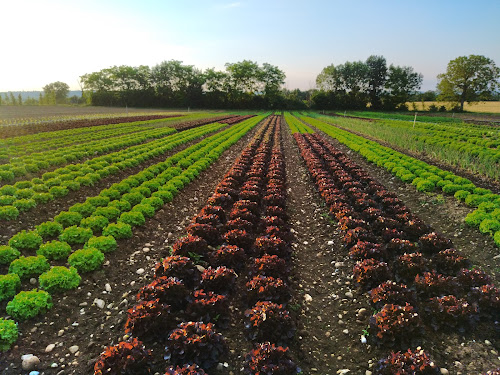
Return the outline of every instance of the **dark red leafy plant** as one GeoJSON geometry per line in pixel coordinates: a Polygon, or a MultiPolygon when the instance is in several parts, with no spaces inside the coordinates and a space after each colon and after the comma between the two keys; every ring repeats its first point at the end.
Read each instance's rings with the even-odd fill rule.
{"type": "Polygon", "coordinates": [[[229,292],[234,286],[236,281],[237,276],[233,269],[227,268],[225,266],[221,266],[216,268],[209,267],[202,272],[200,286],[206,290],[211,291],[222,294],[229,292]]]}
{"type": "Polygon", "coordinates": [[[413,306],[416,302],[416,295],[414,291],[410,289],[404,284],[399,284],[393,281],[387,281],[374,288],[369,292],[371,302],[377,309],[381,309],[385,304],[391,304],[402,305],[405,303],[409,303],[413,306]]]}
{"type": "Polygon", "coordinates": [[[450,276],[445,276],[436,272],[434,269],[432,272],[425,272],[421,275],[417,275],[414,280],[417,292],[422,295],[430,297],[447,295],[450,294],[455,294],[457,288],[457,284],[456,279],[450,276]]]}
{"type": "Polygon", "coordinates": [[[412,306],[407,303],[404,305],[400,305],[388,304],[384,305],[380,312],[377,313],[370,318],[370,337],[373,337],[377,344],[388,344],[388,345],[401,343],[414,337],[418,337],[422,330],[421,319],[412,306]]]}
{"type": "Polygon", "coordinates": [[[370,231],[365,228],[361,227],[357,227],[349,230],[344,234],[343,240],[344,244],[349,248],[355,245],[359,241],[376,242],[376,238],[370,231]]]}
{"type": "Polygon", "coordinates": [[[198,284],[200,277],[200,273],[194,264],[190,259],[186,257],[176,256],[170,256],[157,263],[155,266],[155,278],[159,278],[163,276],[176,278],[184,282],[188,287],[192,287],[198,284]]]}
{"type": "Polygon", "coordinates": [[[213,267],[224,266],[231,268],[235,270],[240,270],[244,267],[247,257],[244,250],[236,246],[232,245],[222,245],[222,246],[209,254],[209,259],[210,263],[213,267]]]}
{"type": "MultiPolygon", "coordinates": [[[[205,255],[209,250],[207,241],[203,238],[198,236],[188,235],[177,240],[173,246],[173,255],[188,257],[192,253],[201,255],[205,255]]],[[[193,224],[198,226],[201,225],[207,225],[205,224],[193,224]]]]}
{"type": "Polygon", "coordinates": [[[433,232],[420,236],[419,240],[421,247],[422,251],[427,253],[434,254],[446,249],[453,248],[453,245],[451,241],[443,236],[434,232],[433,232]]]}
{"type": "Polygon", "coordinates": [[[251,222],[238,217],[238,218],[231,220],[227,222],[225,227],[227,231],[238,229],[236,230],[244,230],[248,232],[249,232],[253,230],[254,224],[251,222]]]}
{"type": "Polygon", "coordinates": [[[483,285],[479,287],[474,287],[469,294],[471,299],[477,303],[481,311],[482,315],[490,315],[495,318],[496,318],[500,309],[500,290],[491,284],[483,285]]]}
{"type": "Polygon", "coordinates": [[[285,260],[275,255],[266,254],[259,258],[255,258],[252,265],[250,267],[250,271],[251,275],[263,275],[272,277],[285,279],[289,272],[287,264],[285,260]]]}
{"type": "Polygon", "coordinates": [[[295,333],[295,327],[288,311],[284,309],[283,305],[265,301],[257,302],[252,308],[245,311],[245,329],[246,327],[248,337],[252,340],[263,341],[269,341],[274,343],[278,343],[286,341],[292,338],[295,333]]]}
{"type": "Polygon", "coordinates": [[[232,208],[235,209],[247,209],[253,213],[253,214],[258,215],[259,211],[259,207],[257,203],[249,200],[240,200],[236,202],[235,202],[232,208]]]}
{"type": "Polygon", "coordinates": [[[433,256],[432,261],[437,270],[443,274],[448,275],[456,275],[459,270],[463,268],[467,268],[470,264],[468,260],[462,256],[454,249],[446,249],[439,252],[433,256]]]}
{"type": "Polygon", "coordinates": [[[245,355],[245,360],[243,373],[247,375],[290,375],[297,374],[301,372],[300,368],[293,362],[288,352],[288,348],[284,348],[280,346],[276,347],[275,345],[268,342],[256,344],[254,349],[245,355]]]}
{"type": "Polygon", "coordinates": [[[440,328],[458,329],[459,331],[463,331],[469,324],[473,323],[476,317],[477,313],[476,307],[470,304],[464,299],[459,299],[453,295],[449,295],[447,296],[431,298],[425,305],[425,312],[432,320],[431,326],[436,330],[440,328]]]}
{"type": "Polygon", "coordinates": [[[182,309],[186,306],[187,300],[190,294],[188,290],[182,282],[176,278],[163,276],[155,279],[154,281],[140,289],[137,295],[137,300],[150,301],[157,299],[163,304],[168,304],[174,309],[182,309]]]}
{"type": "Polygon", "coordinates": [[[417,274],[421,274],[425,272],[428,267],[428,263],[425,257],[419,252],[407,254],[406,253],[402,255],[397,258],[394,264],[394,268],[396,272],[398,277],[406,281],[412,281],[417,274]]]}
{"type": "Polygon", "coordinates": [[[197,363],[203,368],[209,369],[218,363],[221,357],[227,354],[228,350],[227,345],[222,335],[214,331],[214,327],[212,323],[205,324],[200,322],[185,322],[180,324],[178,328],[174,330],[169,334],[166,347],[166,359],[169,359],[174,365],[178,365],[186,363],[197,363]]]}
{"type": "Polygon", "coordinates": [[[468,270],[470,269],[461,269],[457,277],[460,284],[468,288],[474,287],[478,287],[484,285],[490,284],[492,281],[490,276],[483,271],[476,269],[468,270]]]}
{"type": "Polygon", "coordinates": [[[391,278],[391,274],[387,263],[383,262],[373,259],[365,259],[365,260],[357,262],[353,269],[354,278],[357,284],[366,290],[370,289],[391,278]]]}
{"type": "MultiPolygon", "coordinates": [[[[194,223],[189,225],[186,230],[188,234],[194,237],[199,237],[205,240],[209,245],[215,246],[220,243],[220,235],[218,230],[213,225],[207,224],[194,223]]],[[[198,249],[198,251],[192,253],[202,254],[206,253],[205,249],[198,249]]]]}
{"type": "Polygon", "coordinates": [[[189,316],[199,321],[203,321],[204,323],[215,322],[221,323],[223,321],[227,324],[229,308],[229,302],[226,296],[213,293],[209,291],[206,292],[202,289],[193,292],[193,299],[188,306],[186,311],[189,316]]]}
{"type": "Polygon", "coordinates": [[[286,258],[290,256],[291,250],[287,243],[278,237],[273,237],[264,236],[258,237],[255,241],[254,246],[257,254],[261,256],[265,254],[276,255],[282,258],[286,258]]]}
{"type": "Polygon", "coordinates": [[[150,364],[152,361],[152,353],[144,347],[143,343],[135,338],[133,338],[128,341],[123,341],[114,346],[107,347],[96,362],[94,366],[94,375],[125,375],[150,374],[150,364]]]}
{"type": "Polygon", "coordinates": [[[234,201],[233,197],[232,197],[228,194],[224,194],[214,193],[208,200],[208,205],[215,206],[219,206],[225,208],[229,207],[234,201]]]}
{"type": "Polygon", "coordinates": [[[258,203],[260,202],[261,196],[260,192],[255,190],[242,190],[239,195],[239,198],[243,200],[249,200],[258,203]]]}
{"type": "Polygon", "coordinates": [[[209,224],[215,227],[221,224],[220,217],[214,214],[209,214],[205,215],[201,214],[196,216],[193,219],[193,223],[204,224],[209,224]]]}
{"type": "Polygon", "coordinates": [[[251,306],[258,301],[269,301],[277,303],[284,303],[288,301],[290,297],[289,286],[281,279],[268,276],[258,275],[253,278],[248,282],[246,284],[247,298],[251,306]]]}
{"type": "Polygon", "coordinates": [[[374,375],[437,375],[441,373],[439,367],[437,367],[424,350],[417,348],[417,350],[413,351],[409,349],[405,352],[392,353],[387,357],[380,360],[374,368],[374,375]]]}
{"type": "Polygon", "coordinates": [[[125,324],[125,333],[144,339],[154,337],[167,331],[174,328],[177,323],[174,316],[170,311],[170,305],[161,304],[159,299],[148,301],[142,301],[137,304],[127,311],[128,318],[125,324]]]}
{"type": "Polygon", "coordinates": [[[267,206],[265,209],[265,215],[270,216],[276,216],[284,220],[288,220],[288,215],[285,210],[281,207],[275,206],[267,206]]]}
{"type": "Polygon", "coordinates": [[[223,235],[223,238],[228,244],[237,246],[244,249],[248,251],[253,242],[252,238],[248,232],[244,230],[234,229],[227,232],[223,235]]]}
{"type": "Polygon", "coordinates": [[[387,257],[387,253],[385,249],[382,245],[369,242],[365,241],[358,241],[358,243],[351,248],[349,254],[352,259],[358,260],[362,260],[366,259],[371,258],[378,260],[383,260],[387,257]]]}
{"type": "Polygon", "coordinates": [[[206,205],[208,206],[204,206],[200,212],[200,215],[216,215],[219,219],[221,223],[225,222],[226,218],[225,212],[223,208],[220,206],[206,205]]]}
{"type": "Polygon", "coordinates": [[[393,238],[388,242],[387,247],[387,248],[390,252],[401,253],[409,253],[418,251],[418,247],[416,243],[406,240],[399,238],[393,238]]]}
{"type": "Polygon", "coordinates": [[[229,215],[230,220],[237,219],[242,219],[247,221],[251,223],[256,223],[257,221],[257,216],[251,211],[247,208],[236,208],[232,209],[229,215]]]}

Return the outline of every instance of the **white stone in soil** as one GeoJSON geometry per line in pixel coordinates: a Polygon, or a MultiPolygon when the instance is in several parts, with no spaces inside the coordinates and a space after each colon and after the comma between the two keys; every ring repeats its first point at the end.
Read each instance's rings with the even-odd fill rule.
{"type": "Polygon", "coordinates": [[[347,298],[351,298],[352,300],[353,296],[353,293],[349,291],[345,293],[345,295],[347,298]]]}
{"type": "Polygon", "coordinates": [[[48,353],[49,353],[55,348],[55,344],[50,344],[45,348],[45,352],[48,353]]]}
{"type": "Polygon", "coordinates": [[[441,368],[440,371],[441,374],[444,375],[448,375],[449,373],[449,371],[445,368],[441,368]]]}
{"type": "Polygon", "coordinates": [[[139,268],[136,272],[136,274],[140,275],[144,273],[145,272],[144,268],[139,268]]]}
{"type": "Polygon", "coordinates": [[[109,283],[106,283],[105,285],[105,289],[107,292],[111,292],[112,290],[112,289],[109,283]]]}
{"type": "Polygon", "coordinates": [[[101,299],[95,298],[94,300],[94,304],[98,307],[102,309],[105,307],[105,301],[101,299]]]}
{"type": "Polygon", "coordinates": [[[37,279],[35,278],[31,278],[30,280],[30,284],[35,285],[37,284],[37,279]]]}
{"type": "Polygon", "coordinates": [[[69,351],[73,354],[77,352],[79,349],[80,348],[76,345],[72,345],[74,346],[69,347],[69,351]]]}
{"type": "Polygon", "coordinates": [[[22,368],[25,370],[31,370],[36,369],[40,362],[39,358],[31,354],[23,356],[24,358],[22,361],[22,368]]]}
{"type": "Polygon", "coordinates": [[[334,245],[334,241],[331,240],[327,242],[327,245],[331,246],[334,245]]]}
{"type": "Polygon", "coordinates": [[[308,294],[305,294],[304,297],[305,302],[310,302],[314,299],[308,294]]]}

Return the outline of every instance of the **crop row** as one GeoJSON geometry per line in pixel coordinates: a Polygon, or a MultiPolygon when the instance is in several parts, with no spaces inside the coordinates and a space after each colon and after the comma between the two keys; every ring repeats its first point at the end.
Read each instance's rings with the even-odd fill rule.
{"type": "MultiPolygon", "coordinates": [[[[69,162],[79,160],[88,156],[93,156],[101,154],[124,147],[144,142],[149,139],[160,138],[172,132],[172,128],[179,130],[185,130],[206,124],[215,122],[215,118],[208,119],[204,118],[180,123],[169,123],[173,127],[164,127],[148,129],[142,132],[131,134],[121,134],[117,137],[114,137],[111,142],[109,138],[88,142],[73,144],[66,147],[60,147],[57,139],[49,141],[45,144],[51,150],[43,152],[38,152],[20,157],[14,157],[10,159],[10,163],[6,164],[0,165],[0,183],[5,182],[12,182],[16,178],[48,168],[52,166],[59,166],[64,165],[69,162]],[[58,146],[54,151],[50,146],[58,146]]],[[[116,124],[104,127],[120,132],[124,124],[116,124]]],[[[6,161],[9,157],[6,150],[4,154],[6,161]]],[[[163,124],[166,120],[158,120],[163,124]]],[[[82,136],[86,137],[90,133],[86,133],[82,136]]],[[[228,116],[218,116],[224,119],[228,116]]],[[[151,124],[151,122],[144,122],[144,124],[151,124]]],[[[36,144],[32,147],[36,147],[41,146],[36,144]]]]}
{"type": "MultiPolygon", "coordinates": [[[[80,279],[79,273],[89,272],[101,266],[104,261],[104,253],[117,249],[117,240],[126,239],[132,237],[132,228],[144,225],[147,217],[152,217],[156,211],[169,201],[186,185],[197,177],[199,173],[219,158],[222,153],[262,120],[263,116],[257,116],[208,138],[124,180],[101,192],[99,196],[88,198],[86,202],[72,206],[69,211],[62,212],[51,221],[40,224],[35,231],[23,231],[9,239],[9,246],[0,247],[0,260],[10,262],[8,274],[1,276],[0,283],[0,300],[7,300],[15,296],[7,305],[7,313],[20,322],[44,313],[53,306],[51,294],[56,294],[78,286],[80,279]],[[39,276],[40,290],[23,291],[14,296],[21,285],[21,281],[39,276]],[[71,268],[60,266],[50,268],[49,260],[61,262],[66,259],[71,268]],[[29,253],[37,252],[37,256],[19,257],[20,252],[29,253]],[[83,249],[72,251],[83,244],[83,249]]],[[[2,325],[9,324],[2,320],[0,326],[0,338],[3,337],[2,325]]]]}
{"type": "Polygon", "coordinates": [[[285,120],[289,126],[292,134],[299,133],[313,133],[314,131],[309,127],[299,120],[289,112],[285,112],[284,116],[285,120]]]}
{"type": "Polygon", "coordinates": [[[457,199],[472,207],[478,207],[475,211],[466,216],[465,222],[470,225],[478,227],[481,232],[493,236],[496,245],[500,247],[500,195],[493,193],[490,189],[479,188],[469,180],[442,169],[401,153],[389,148],[326,123],[309,117],[301,116],[300,119],[317,128],[359,153],[369,161],[386,169],[404,182],[413,184],[418,191],[429,192],[439,190],[448,195],[453,195],[457,199]]]}
{"type": "Polygon", "coordinates": [[[125,331],[131,338],[127,341],[106,349],[95,365],[95,374],[116,374],[134,372],[134,366],[139,365],[143,373],[148,373],[152,355],[141,342],[160,341],[166,343],[166,357],[171,364],[165,374],[205,374],[205,370],[213,368],[229,351],[222,334],[215,332],[215,326],[224,329],[229,323],[229,299],[234,299],[235,271],[242,275],[246,262],[250,265],[251,280],[246,284],[246,303],[253,307],[246,312],[246,336],[256,341],[255,348],[245,357],[244,374],[256,374],[264,367],[269,374],[293,374],[299,371],[290,359],[286,349],[269,342],[257,343],[264,337],[280,337],[286,332],[286,340],[293,331],[285,309],[274,302],[286,300],[289,293],[283,280],[288,274],[288,267],[284,259],[266,252],[274,247],[282,256],[287,247],[281,237],[289,238],[284,225],[286,219],[285,206],[284,164],[279,144],[279,125],[274,127],[278,117],[273,117],[268,123],[245,150],[217,187],[206,205],[187,228],[188,236],[179,239],[173,246],[172,255],[156,265],[154,281],[139,291],[137,305],[129,310],[125,331]],[[191,259],[202,260],[207,268],[196,266],[191,259]],[[155,327],[162,326],[162,330],[152,337],[155,327]],[[271,211],[280,215],[283,219],[268,215],[271,211]],[[271,246],[271,241],[276,242],[282,246],[271,246]],[[183,287],[183,294],[178,292],[183,287]]]}
{"type": "Polygon", "coordinates": [[[29,155],[18,158],[12,158],[9,163],[0,165],[0,173],[1,183],[9,182],[13,182],[21,177],[31,174],[35,174],[51,167],[60,166],[86,158],[104,154],[116,150],[141,143],[151,139],[160,138],[175,132],[173,128],[165,127],[163,128],[147,130],[143,132],[133,134],[129,134],[109,139],[98,140],[82,144],[78,144],[47,151],[33,153],[29,155]]]}
{"type": "MultiPolygon", "coordinates": [[[[35,178],[30,181],[19,181],[12,185],[4,185],[0,190],[0,218],[4,220],[11,220],[16,219],[20,211],[28,211],[38,205],[66,196],[70,190],[75,191],[79,190],[81,186],[91,186],[97,184],[101,179],[138,165],[150,159],[163,154],[171,149],[224,127],[223,124],[214,123],[182,132],[157,140],[130,147],[110,154],[94,158],[80,164],[71,164],[44,174],[39,178],[35,178]]],[[[172,128],[170,133],[175,132],[172,128]]]]}
{"type": "Polygon", "coordinates": [[[0,155],[1,161],[9,162],[13,158],[17,158],[31,154],[35,152],[40,152],[52,149],[57,149],[71,145],[75,145],[99,140],[112,138],[147,130],[154,128],[154,124],[147,123],[144,125],[132,125],[128,126],[124,125],[118,128],[75,135],[69,135],[47,140],[35,141],[14,146],[8,146],[2,147],[2,151],[0,155]]]}
{"type": "MultiPolygon", "coordinates": [[[[368,291],[372,305],[377,312],[369,319],[368,338],[373,344],[390,349],[405,350],[424,335],[436,330],[446,330],[463,331],[472,328],[479,319],[492,325],[500,308],[500,291],[491,284],[491,277],[477,269],[469,269],[471,263],[457,251],[450,240],[435,232],[404,205],[396,196],[374,180],[356,164],[317,134],[294,134],[302,156],[315,183],[343,235],[342,239],[351,257],[357,261],[352,273],[357,284],[363,291],[368,291]]],[[[406,373],[418,363],[421,373],[440,374],[439,370],[423,351],[409,349],[406,353],[393,353],[379,362],[375,368],[375,374],[406,373]]]]}
{"type": "Polygon", "coordinates": [[[171,117],[176,117],[181,116],[178,114],[158,114],[154,115],[125,116],[101,118],[60,121],[55,120],[47,122],[32,124],[34,123],[22,125],[21,124],[11,125],[6,125],[0,126],[0,138],[6,138],[39,133],[44,132],[51,132],[69,129],[84,128],[104,125],[124,123],[128,122],[145,121],[163,119],[167,119],[171,117]]]}
{"type": "Polygon", "coordinates": [[[353,119],[345,119],[341,117],[333,119],[331,117],[321,116],[321,120],[332,123],[347,129],[388,142],[392,145],[408,150],[437,158],[451,165],[482,174],[496,180],[500,180],[500,141],[498,129],[491,129],[471,130],[467,128],[454,129],[453,127],[433,124],[420,124],[414,128],[411,123],[399,121],[379,121],[371,123],[353,119]]]}

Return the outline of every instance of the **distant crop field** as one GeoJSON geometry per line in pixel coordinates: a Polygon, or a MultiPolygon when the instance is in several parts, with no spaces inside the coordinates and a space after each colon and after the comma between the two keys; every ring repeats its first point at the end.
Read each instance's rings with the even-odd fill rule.
{"type": "MultiPolygon", "coordinates": [[[[478,102],[480,103],[470,105],[466,103],[464,106],[464,110],[469,112],[488,113],[500,113],[500,101],[491,101],[489,102],[478,102]]],[[[429,101],[425,101],[422,106],[422,102],[417,102],[415,103],[417,110],[428,110],[431,105],[433,104],[438,107],[443,105],[448,108],[452,107],[448,102],[429,101]]],[[[408,103],[408,108],[413,109],[413,103],[408,103]]]]}

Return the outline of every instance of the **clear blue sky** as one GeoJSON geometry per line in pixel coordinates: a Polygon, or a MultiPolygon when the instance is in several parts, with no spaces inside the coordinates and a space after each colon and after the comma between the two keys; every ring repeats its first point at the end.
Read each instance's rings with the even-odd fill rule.
{"type": "Polygon", "coordinates": [[[286,88],[310,89],[314,87],[316,77],[324,66],[365,59],[372,54],[383,55],[389,64],[408,65],[424,75],[423,90],[434,89],[437,74],[444,72],[449,61],[459,56],[474,54],[486,55],[500,65],[500,0],[429,0],[417,1],[395,0],[333,0],[329,1],[261,0],[219,1],[187,0],[82,0],[0,0],[0,22],[3,31],[0,60],[0,91],[39,90],[47,83],[61,81],[68,83],[72,89],[78,89],[78,76],[115,65],[154,65],[164,60],[175,59],[202,69],[213,67],[222,70],[225,63],[247,60],[276,65],[286,72],[286,88]]]}

